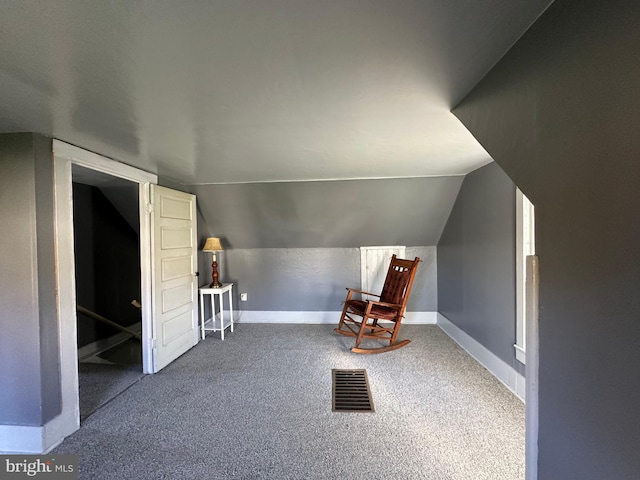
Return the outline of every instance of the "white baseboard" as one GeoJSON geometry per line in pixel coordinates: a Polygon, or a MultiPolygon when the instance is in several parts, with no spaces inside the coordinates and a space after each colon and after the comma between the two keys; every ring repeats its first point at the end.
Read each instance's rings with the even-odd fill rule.
{"type": "Polygon", "coordinates": [[[499,380],[521,400],[525,402],[525,377],[508,364],[498,357],[485,347],[462,330],[441,314],[437,313],[437,325],[460,346],[499,380]]]}
{"type": "Polygon", "coordinates": [[[329,311],[317,311],[313,312],[307,311],[262,311],[248,310],[239,312],[235,320],[237,323],[272,323],[295,324],[329,324],[338,323],[341,312],[329,311]]]}
{"type": "Polygon", "coordinates": [[[43,426],[0,425],[0,454],[45,454],[57,446],[66,437],[70,435],[79,428],[79,415],[75,418],[64,418],[63,415],[59,415],[43,426]]]}
{"type": "MultiPolygon", "coordinates": [[[[339,322],[341,311],[253,311],[250,310],[238,312],[235,321],[239,323],[273,323],[296,324],[336,324],[339,322]]],[[[402,324],[437,324],[437,312],[407,312],[402,324]]]]}
{"type": "Polygon", "coordinates": [[[401,324],[428,324],[433,325],[437,324],[437,318],[438,312],[405,312],[405,317],[401,324]]]}

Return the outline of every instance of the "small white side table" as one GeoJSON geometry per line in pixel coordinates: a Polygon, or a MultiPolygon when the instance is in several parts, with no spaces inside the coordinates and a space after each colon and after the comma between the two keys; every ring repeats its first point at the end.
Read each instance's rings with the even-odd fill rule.
{"type": "Polygon", "coordinates": [[[201,339],[204,340],[206,331],[221,331],[221,340],[224,340],[224,330],[229,326],[232,333],[234,329],[232,291],[233,283],[223,283],[221,287],[215,288],[203,287],[199,288],[200,306],[201,332],[201,339]],[[210,295],[211,317],[205,320],[204,307],[205,295],[210,295]],[[229,315],[226,319],[223,305],[223,294],[228,292],[229,308],[229,315]],[[215,307],[215,297],[218,296],[220,310],[219,321],[218,323],[215,307]],[[219,328],[216,327],[219,322],[219,328]]]}

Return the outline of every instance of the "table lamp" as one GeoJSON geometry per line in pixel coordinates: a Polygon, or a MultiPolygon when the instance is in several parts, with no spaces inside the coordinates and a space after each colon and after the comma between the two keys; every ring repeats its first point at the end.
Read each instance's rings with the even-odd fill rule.
{"type": "Polygon", "coordinates": [[[223,287],[218,278],[216,251],[222,251],[223,249],[219,238],[209,237],[206,241],[204,246],[202,249],[203,252],[211,252],[213,256],[212,265],[212,282],[208,288],[218,288],[223,287]]]}

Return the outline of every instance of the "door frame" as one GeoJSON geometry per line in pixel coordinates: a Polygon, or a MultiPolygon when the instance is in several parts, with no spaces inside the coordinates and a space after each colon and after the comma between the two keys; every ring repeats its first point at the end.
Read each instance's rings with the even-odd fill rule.
{"type": "Polygon", "coordinates": [[[151,237],[149,209],[149,184],[157,184],[157,175],[146,172],[58,140],[54,139],[53,146],[55,247],[57,295],[57,319],[59,334],[60,367],[62,404],[60,436],[60,440],[80,427],[78,371],[75,268],[74,249],[73,203],[72,180],[72,166],[77,165],[109,175],[131,181],[139,184],[140,235],[142,326],[143,348],[143,373],[151,373],[153,365],[151,342],[152,337],[151,272],[151,237]]]}

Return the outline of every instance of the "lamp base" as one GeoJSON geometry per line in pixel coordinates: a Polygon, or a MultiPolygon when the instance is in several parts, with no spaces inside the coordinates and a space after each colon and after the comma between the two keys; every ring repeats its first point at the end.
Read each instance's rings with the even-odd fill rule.
{"type": "Polygon", "coordinates": [[[209,287],[210,288],[221,288],[222,284],[219,282],[219,278],[217,268],[217,263],[215,253],[213,254],[212,271],[212,282],[209,287]]]}

